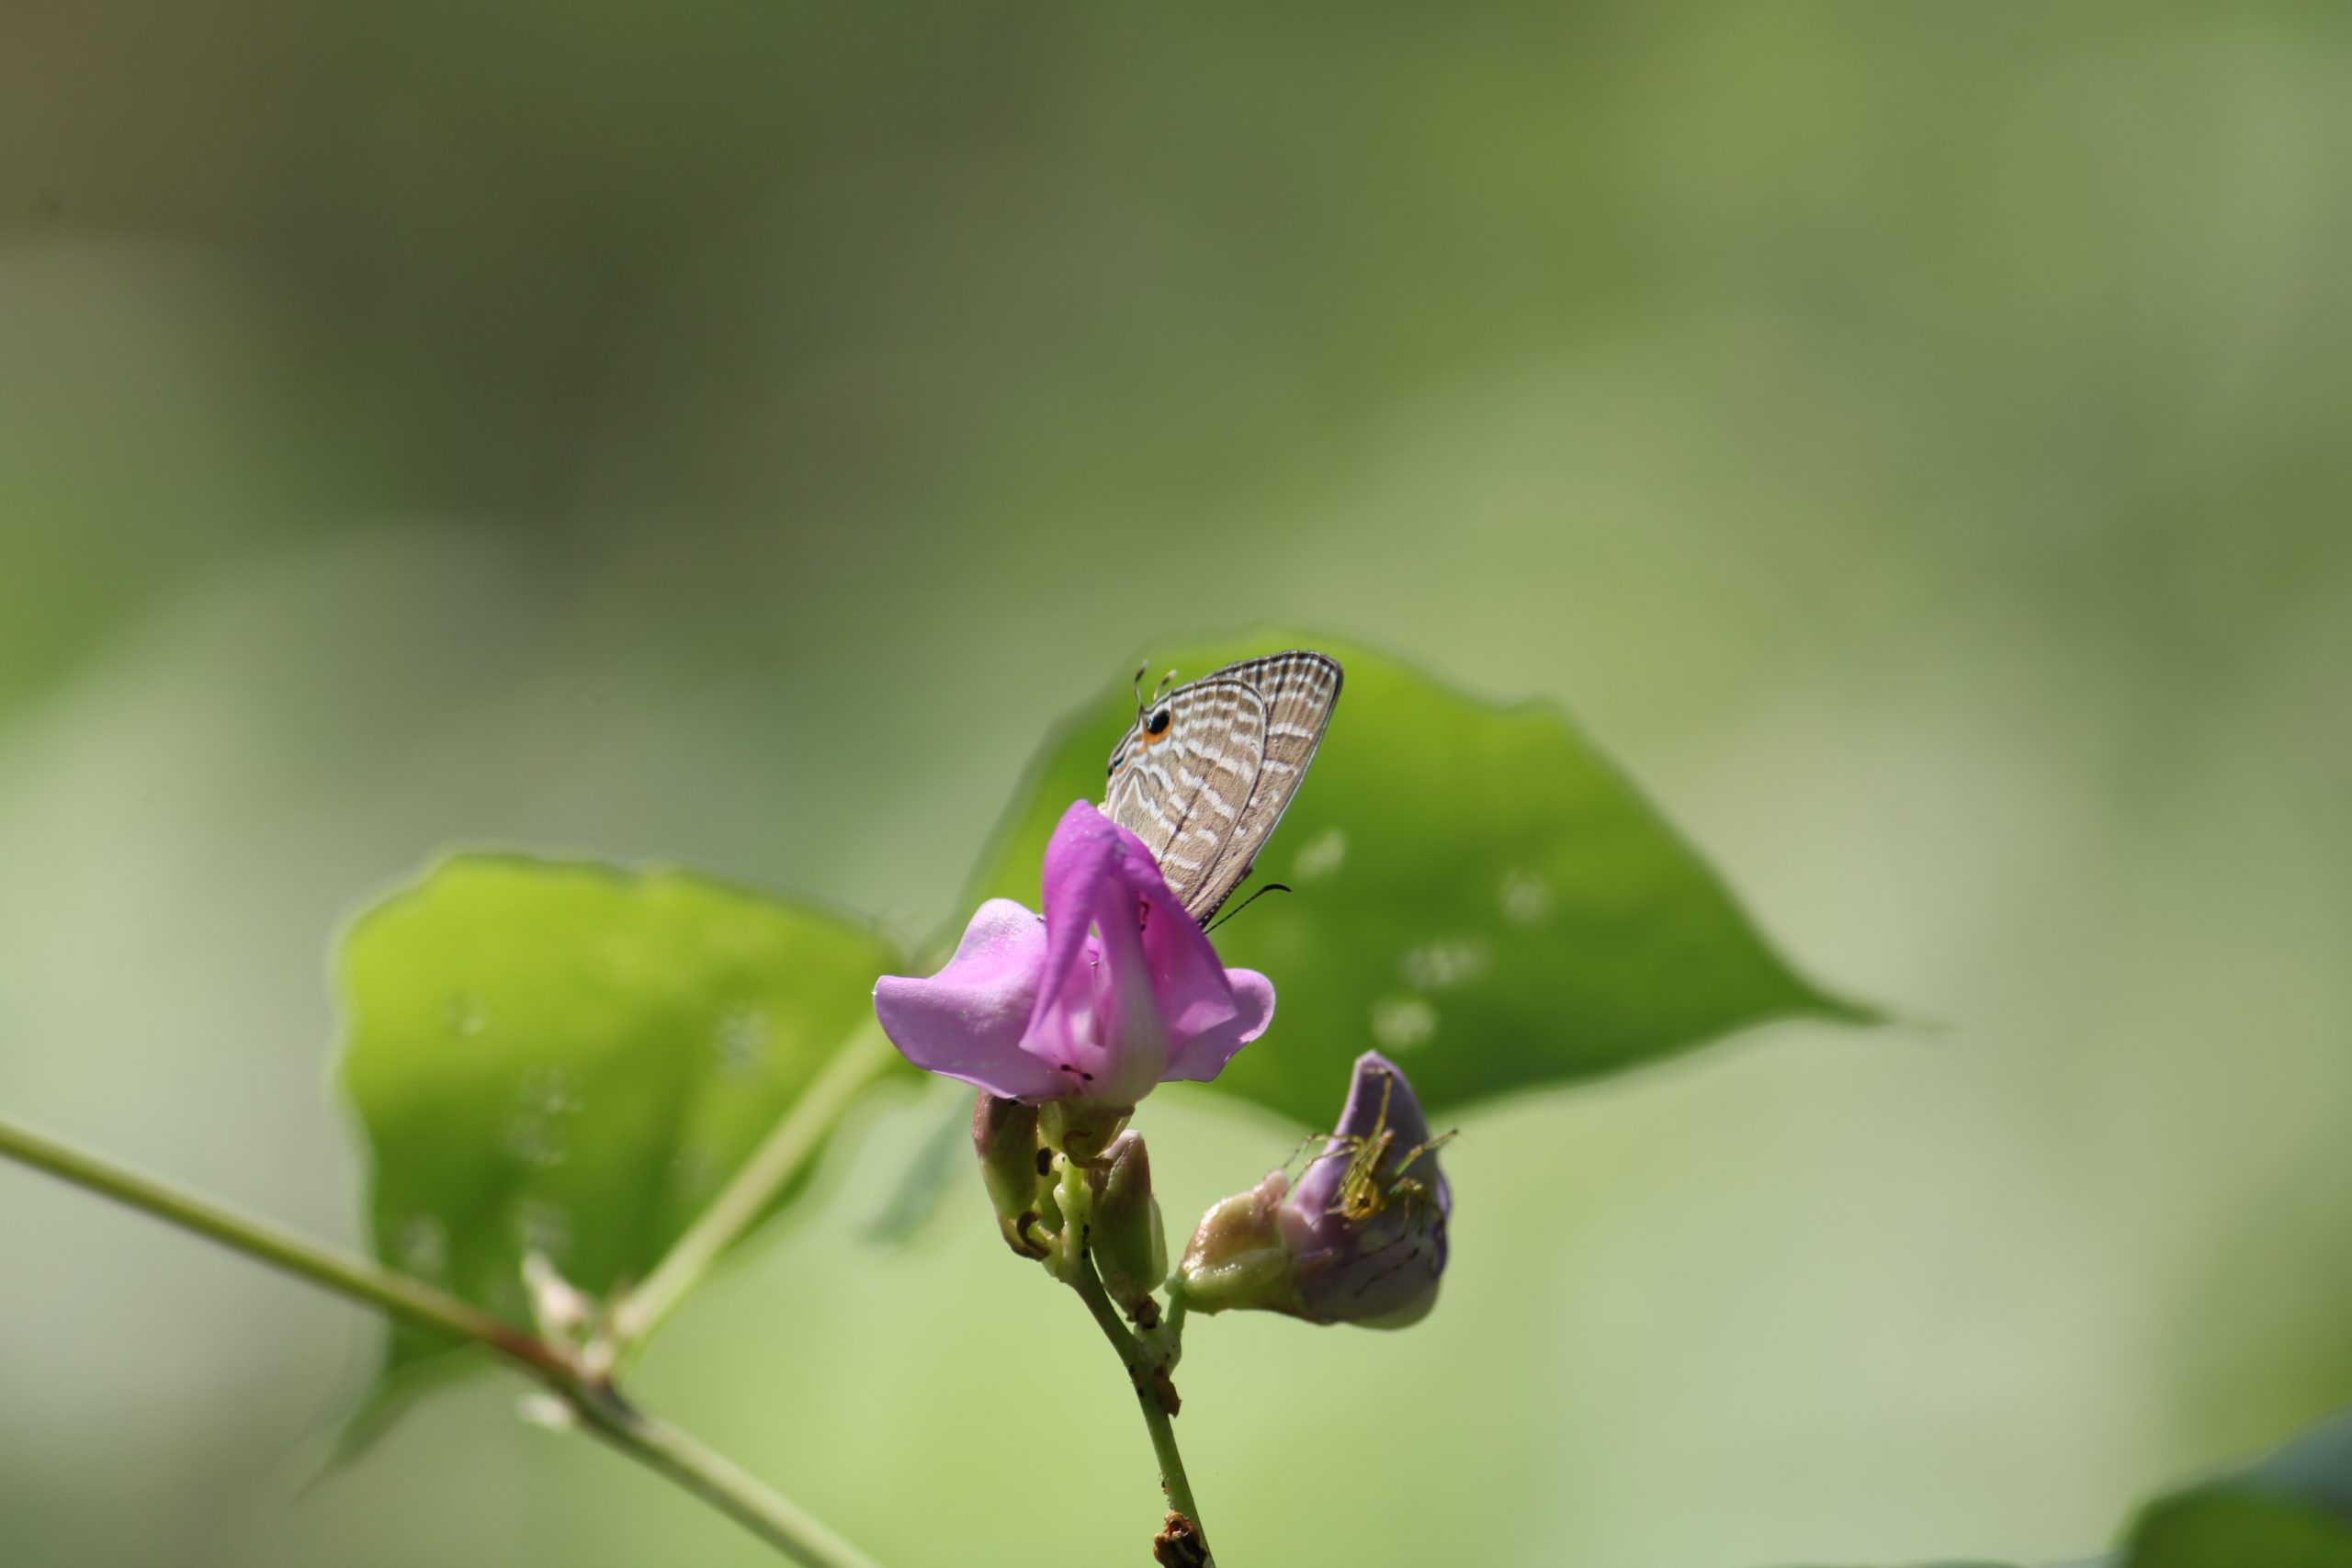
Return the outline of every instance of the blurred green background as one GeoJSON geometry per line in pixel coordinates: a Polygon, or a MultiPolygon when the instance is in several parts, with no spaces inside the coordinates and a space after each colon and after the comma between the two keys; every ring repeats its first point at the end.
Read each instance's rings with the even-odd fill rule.
{"type": "MultiPolygon", "coordinates": [[[[2352,1403],[2352,15],[2337,5],[830,7],[723,0],[663,7],[5,0],[0,41],[0,1110],[327,1234],[353,1236],[361,1172],[327,1080],[327,942],[363,899],[453,842],[653,855],[871,909],[909,938],[939,923],[1043,728],[1152,644],[1276,617],[1375,640],[1480,692],[1566,701],[1813,972],[1939,1027],[1870,1034],[1790,1026],[1646,1073],[1475,1117],[1447,1159],[1460,1201],[1442,1307],[1402,1337],[1219,1318],[1188,1347],[1183,1427],[1196,1485],[1232,1561],[1681,1567],[2089,1551],[2146,1491],[2352,1403]]],[[[47,1565],[763,1562],[751,1540],[619,1460],[514,1420],[514,1380],[487,1373],[418,1409],[362,1462],[306,1485],[379,1329],[360,1312],[23,1172],[0,1170],[0,1562],[47,1565]]],[[[973,1182],[903,1251],[861,1239],[937,1101],[872,1105],[826,1167],[823,1194],[695,1300],[646,1363],[639,1392],[897,1564],[1125,1562],[1154,1502],[1143,1433],[1076,1306],[1005,1256],[973,1182]]],[[[1146,1112],[1171,1224],[1278,1161],[1296,1134],[1173,1091],[1146,1112]]]]}

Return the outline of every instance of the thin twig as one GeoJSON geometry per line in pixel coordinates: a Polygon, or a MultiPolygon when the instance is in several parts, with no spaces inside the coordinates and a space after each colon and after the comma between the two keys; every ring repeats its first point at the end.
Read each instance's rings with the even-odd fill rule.
{"type": "Polygon", "coordinates": [[[1174,1434],[1172,1415],[1154,1373],[1160,1369],[1145,1353],[1135,1336],[1129,1333],[1102,1284],[1091,1256],[1076,1272],[1072,1284],[1121,1359],[1136,1396],[1160,1472],[1162,1487],[1171,1507],[1185,1516],[1205,1539],[1205,1532],[1174,1434]]]}
{"type": "MultiPolygon", "coordinates": [[[[1166,1360],[1128,1328],[1102,1283],[1091,1247],[1091,1192],[1082,1168],[1063,1158],[1058,1191],[1064,1213],[1062,1244],[1068,1248],[1054,1269],[1080,1296],[1127,1372],[1153,1447],[1167,1503],[1188,1527],[1191,1545],[1200,1554],[1188,1560],[1202,1568],[1215,1568],[1205,1532],[1173,1430],[1173,1388],[1165,1376],[1174,1359],[1175,1336],[1163,1328],[1159,1336],[1171,1349],[1166,1360]]],[[[1170,1325],[1181,1329],[1181,1309],[1170,1325]]]]}
{"type": "Polygon", "coordinates": [[[870,1020],[853,1033],[722,1190],[672,1247],[642,1283],[617,1302],[610,1335],[625,1366],[720,1259],[765,1213],[831,1134],[854,1100],[898,1057],[877,1025],[870,1020]]]}
{"type": "Polygon", "coordinates": [[[83,1150],[0,1120],[0,1155],[178,1226],[301,1279],[449,1337],[483,1345],[560,1395],[592,1434],[718,1509],[806,1568],[876,1568],[869,1558],[789,1501],[674,1427],[634,1410],[605,1379],[586,1375],[564,1351],[538,1336],[416,1279],[387,1269],[375,1262],[132,1171],[83,1150]]]}

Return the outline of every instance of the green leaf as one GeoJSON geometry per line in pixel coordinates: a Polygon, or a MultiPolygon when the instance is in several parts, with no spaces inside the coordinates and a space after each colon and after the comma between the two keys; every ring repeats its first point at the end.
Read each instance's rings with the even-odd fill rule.
{"type": "Polygon", "coordinates": [[[2127,1543],[2113,1554],[2075,1563],[2072,1568],[2352,1568],[2352,1413],[2334,1418],[2252,1465],[2175,1491],[2143,1507],[2130,1529],[2127,1543]]]}
{"type": "Polygon", "coordinates": [[[2165,1496],[2143,1510],[2133,1526],[2123,1559],[2127,1568],[2352,1568],[2352,1416],[2341,1416],[2248,1467],[2165,1496]]]}
{"type": "MultiPolygon", "coordinates": [[[[343,1079],[374,1158],[368,1206],[378,1256],[515,1322],[530,1321],[520,1270],[526,1251],[542,1251],[573,1284],[600,1296],[645,1275],[848,1037],[868,1021],[876,976],[902,965],[889,944],[842,917],[673,871],[629,871],[592,863],[471,854],[449,860],[361,916],[342,942],[343,1079]]],[[[378,1414],[416,1370],[451,1347],[420,1331],[395,1325],[368,1405],[378,1414]]]]}
{"type": "MultiPolygon", "coordinates": [[[[1188,679],[1240,658],[1291,647],[1317,647],[1345,665],[1343,694],[1315,764],[1256,871],[1296,891],[1262,899],[1216,933],[1227,963],[1266,972],[1279,992],[1272,1032],[1236,1058],[1216,1086],[1309,1126],[1327,1123],[1344,1096],[1351,1059],[1376,1045],[1404,1066],[1427,1105],[1443,1112],[1519,1089],[1614,1072],[1771,1019],[1804,1016],[1862,1022],[1875,1015],[1806,981],[1772,951],[1713,872],[1551,703],[1490,705],[1356,645],[1271,631],[1243,640],[1154,655],[1154,671],[1172,664],[1188,679]]],[[[1075,798],[1100,799],[1110,750],[1135,716],[1130,686],[1116,682],[1057,732],[1030,771],[984,859],[972,893],[1038,904],[1041,857],[1055,821],[1075,798]]]]}

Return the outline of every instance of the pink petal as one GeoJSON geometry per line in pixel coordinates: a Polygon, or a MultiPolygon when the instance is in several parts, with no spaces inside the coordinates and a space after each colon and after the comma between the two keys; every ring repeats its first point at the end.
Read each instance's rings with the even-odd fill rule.
{"type": "Polygon", "coordinates": [[[1262,1034],[1271,1022],[1276,995],[1270,980],[1258,972],[1236,968],[1223,971],[1236,1011],[1229,1019],[1187,1038],[1179,1037],[1162,1076],[1165,1080],[1207,1081],[1216,1078],[1238,1050],[1262,1034]]]}
{"type": "Polygon", "coordinates": [[[1098,972],[1105,959],[1091,932],[1097,919],[1102,889],[1118,853],[1117,829],[1091,804],[1080,800],[1067,809],[1046,847],[1043,875],[1047,941],[1035,1001],[1021,1043],[1054,1077],[1057,1094],[1074,1097],[1090,1093],[1110,1066],[1098,1006],[1101,987],[1098,972]]]}
{"type": "Polygon", "coordinates": [[[1089,930],[1096,918],[1098,889],[1118,856],[1118,829],[1091,804],[1080,800],[1066,810],[1047,845],[1043,870],[1044,909],[1048,942],[1040,979],[1035,1024],[1047,1027],[1052,1021],[1048,1015],[1079,1007],[1082,994],[1091,1000],[1091,965],[1080,961],[1090,957],[1089,930]]]}
{"type": "MultiPolygon", "coordinates": [[[[1237,1014],[1237,1003],[1226,972],[1209,939],[1166,886],[1154,867],[1142,896],[1149,912],[1143,932],[1145,959],[1170,1034],[1177,1042],[1228,1025],[1237,1014]]],[[[1138,840],[1136,850],[1148,857],[1138,840]]]]}
{"type": "Polygon", "coordinates": [[[1141,908],[1125,882],[1114,878],[1102,885],[1097,898],[1096,924],[1099,933],[1099,965],[1094,975],[1093,1033],[1100,1044],[1088,1073],[1082,1073],[1081,1094],[1107,1104],[1130,1105],[1139,1102],[1160,1079],[1171,1048],[1169,1028],[1146,956],[1145,933],[1136,928],[1141,908]]]}
{"type": "Polygon", "coordinates": [[[907,1058],[920,1067],[967,1082],[1003,1098],[1043,1099],[1068,1092],[1059,1074],[1020,1044],[1037,1001],[1047,946],[1045,929],[1035,915],[1009,899],[991,899],[978,909],[954,956],[937,975],[927,979],[884,977],[875,987],[875,1010],[886,1033],[907,1058]]]}

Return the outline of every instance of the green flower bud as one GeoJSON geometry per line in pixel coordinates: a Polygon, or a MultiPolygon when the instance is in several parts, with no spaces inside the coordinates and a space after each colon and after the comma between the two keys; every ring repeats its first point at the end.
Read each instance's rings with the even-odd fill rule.
{"type": "Polygon", "coordinates": [[[983,1179],[1005,1240],[1017,1255],[1037,1259],[1046,1257],[1048,1246],[1039,1228],[1046,1166],[1049,1159],[1039,1142],[1038,1108],[1016,1100],[998,1098],[982,1089],[976,1099],[971,1132],[983,1179]]]}
{"type": "Polygon", "coordinates": [[[560,1344],[576,1345],[583,1341],[601,1313],[601,1303],[566,1280],[545,1254],[535,1249],[526,1254],[521,1268],[533,1320],[543,1337],[560,1344]]]}
{"type": "Polygon", "coordinates": [[[1129,1129],[1114,1140],[1102,1160],[1086,1168],[1092,1209],[1091,1247],[1107,1293],[1130,1317],[1148,1325],[1158,1321],[1158,1308],[1150,1297],[1167,1275],[1167,1252],[1159,1212],[1151,1191],[1148,1155],[1140,1134],[1129,1129]]]}
{"type": "Polygon", "coordinates": [[[1051,1100],[1037,1108],[1040,1135],[1046,1147],[1079,1164],[1091,1164],[1102,1156],[1133,1113],[1134,1106],[1108,1106],[1071,1100],[1051,1100]]]}
{"type": "Polygon", "coordinates": [[[1220,1201],[1205,1213],[1188,1246],[1178,1272],[1187,1303],[1204,1313],[1248,1307],[1296,1313],[1301,1305],[1298,1286],[1280,1221],[1282,1202],[1290,1186],[1285,1173],[1275,1169],[1255,1188],[1220,1201]]]}

